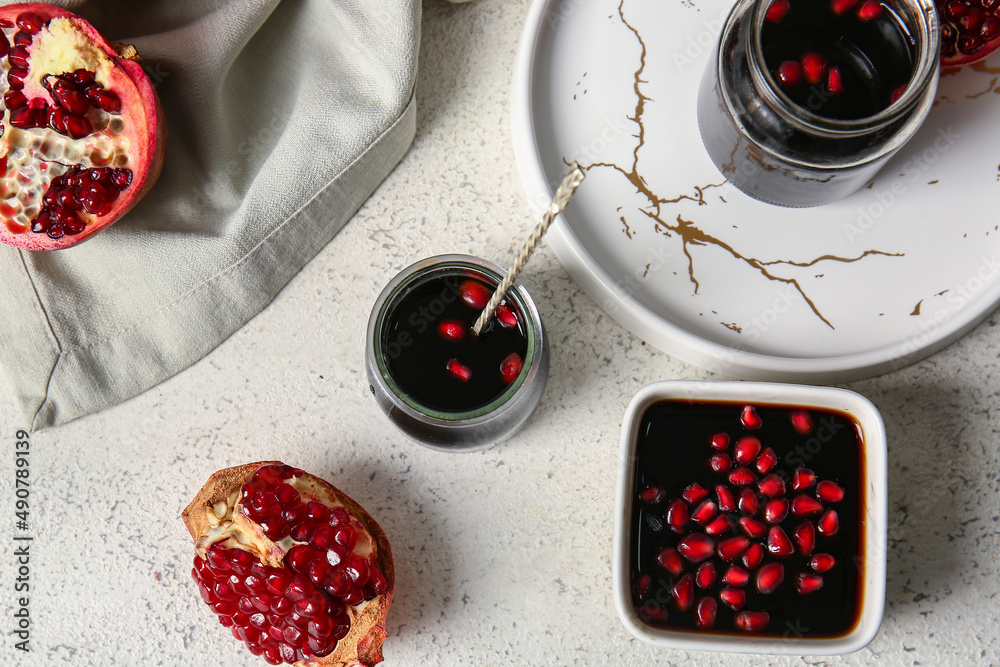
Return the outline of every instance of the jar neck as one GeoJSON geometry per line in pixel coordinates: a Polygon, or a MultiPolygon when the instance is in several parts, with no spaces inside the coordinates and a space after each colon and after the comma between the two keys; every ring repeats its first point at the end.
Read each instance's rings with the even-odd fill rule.
{"type": "Polygon", "coordinates": [[[830,138],[843,138],[867,135],[898,122],[912,112],[925,96],[927,87],[936,80],[935,75],[939,69],[940,34],[939,21],[933,0],[896,0],[896,9],[903,26],[913,40],[914,52],[913,71],[900,97],[875,114],[855,119],[838,119],[822,116],[791,100],[780,88],[765,63],[762,39],[767,13],[773,0],[753,0],[753,10],[746,15],[749,23],[745,44],[747,63],[752,80],[761,98],[783,122],[800,131],[830,138]]]}

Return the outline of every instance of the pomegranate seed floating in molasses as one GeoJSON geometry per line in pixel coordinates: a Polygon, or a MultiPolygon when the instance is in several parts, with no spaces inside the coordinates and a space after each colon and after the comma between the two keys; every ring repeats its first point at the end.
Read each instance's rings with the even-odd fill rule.
{"type": "Polygon", "coordinates": [[[828,638],[846,635],[859,620],[865,555],[860,552],[863,445],[858,424],[847,414],[831,410],[792,406],[663,400],[650,406],[643,415],[636,450],[636,485],[630,525],[632,603],[641,621],[656,627],[712,633],[782,636],[791,624],[807,637],[828,638]],[[649,531],[651,516],[671,527],[670,531],[649,531]],[[740,464],[734,469],[725,468],[725,459],[740,464]]]}

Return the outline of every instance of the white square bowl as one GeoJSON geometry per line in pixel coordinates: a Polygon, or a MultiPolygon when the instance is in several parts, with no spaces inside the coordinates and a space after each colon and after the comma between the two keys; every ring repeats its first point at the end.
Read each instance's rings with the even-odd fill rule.
{"type": "Polygon", "coordinates": [[[813,655],[850,653],[866,646],[877,634],[883,617],[885,591],[887,508],[887,455],[885,429],[880,413],[870,401],[858,394],[844,389],[776,383],[664,381],[647,386],[636,395],[628,406],[623,421],[616,506],[616,520],[613,553],[613,581],[616,606],[622,622],[633,635],[646,642],[670,648],[749,653],[813,655]],[[763,636],[716,630],[706,631],[691,629],[675,630],[652,626],[640,617],[633,605],[630,571],[632,518],[640,424],[648,407],[665,400],[675,401],[740,403],[760,406],[819,408],[843,413],[856,420],[861,432],[863,457],[860,506],[863,510],[861,543],[864,556],[860,608],[855,625],[845,634],[833,637],[798,636],[796,632],[785,632],[783,636],[763,636]]]}

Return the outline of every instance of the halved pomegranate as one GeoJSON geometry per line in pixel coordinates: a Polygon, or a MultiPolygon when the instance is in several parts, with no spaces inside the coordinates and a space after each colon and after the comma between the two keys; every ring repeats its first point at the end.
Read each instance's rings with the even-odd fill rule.
{"type": "Polygon", "coordinates": [[[161,105],[132,45],[110,44],[85,19],[48,4],[30,3],[0,6],[0,111],[2,115],[0,146],[0,241],[27,250],[54,250],[75,245],[118,220],[148,191],[160,173],[166,136],[161,105]]]}
{"type": "Polygon", "coordinates": [[[970,64],[983,59],[1000,47],[1000,3],[995,0],[935,0],[941,24],[941,61],[943,66],[954,67],[970,64]]]}
{"type": "Polygon", "coordinates": [[[213,474],[181,516],[196,543],[193,575],[203,598],[224,625],[255,654],[272,664],[372,666],[382,661],[381,646],[387,634],[384,623],[394,590],[394,570],[390,544],[378,524],[357,503],[330,484],[299,469],[275,461],[254,463],[221,470],[213,474]]]}

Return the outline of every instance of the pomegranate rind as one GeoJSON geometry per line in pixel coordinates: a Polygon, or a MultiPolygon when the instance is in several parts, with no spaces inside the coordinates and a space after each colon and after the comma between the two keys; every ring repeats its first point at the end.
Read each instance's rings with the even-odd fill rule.
{"type": "MultiPolygon", "coordinates": [[[[386,636],[385,619],[393,596],[395,579],[391,546],[382,528],[357,502],[331,484],[313,475],[306,473],[317,487],[349,510],[368,532],[374,544],[373,552],[378,566],[387,582],[387,592],[370,600],[359,610],[348,606],[351,617],[351,628],[347,635],[339,640],[334,651],[326,656],[293,663],[305,667],[327,667],[360,665],[364,667],[371,667],[383,661],[381,648],[386,636]]],[[[278,461],[263,461],[223,469],[213,473],[180,515],[195,543],[213,526],[209,518],[216,503],[225,502],[248,482],[259,468],[269,465],[283,465],[278,461]]],[[[238,513],[233,520],[242,528],[249,526],[254,532],[250,539],[254,546],[263,552],[256,554],[270,566],[281,566],[284,552],[280,547],[263,535],[257,526],[238,513]]]]}
{"type": "MultiPolygon", "coordinates": [[[[55,239],[32,231],[15,232],[0,223],[0,242],[19,248],[33,251],[56,250],[77,245],[119,220],[152,188],[161,171],[165,153],[166,125],[163,109],[152,83],[144,71],[135,49],[131,45],[111,44],[85,19],[58,7],[43,3],[24,3],[0,6],[0,18],[15,22],[18,15],[27,12],[34,12],[47,21],[53,19],[68,19],[75,30],[106,55],[112,65],[111,88],[122,100],[122,106],[127,122],[125,133],[130,139],[129,154],[132,160],[128,167],[133,173],[132,183],[118,198],[108,212],[100,216],[89,216],[86,228],[80,233],[55,239]]],[[[10,130],[8,123],[4,120],[4,133],[10,130]]]]}
{"type": "Polygon", "coordinates": [[[994,3],[989,8],[982,2],[959,3],[964,12],[974,9],[982,11],[982,17],[970,28],[975,32],[981,33],[976,38],[982,38],[985,31],[994,35],[991,39],[977,43],[971,51],[964,51],[960,48],[963,36],[963,29],[959,16],[949,16],[948,0],[935,0],[935,5],[942,28],[941,65],[947,68],[955,68],[976,63],[986,58],[1000,48],[1000,36],[996,32],[1000,18],[1000,7],[994,3]],[[992,28],[987,31],[986,26],[989,21],[992,28]]]}

